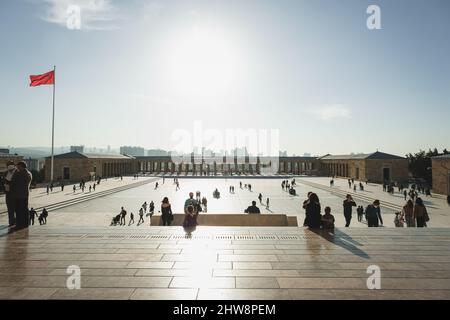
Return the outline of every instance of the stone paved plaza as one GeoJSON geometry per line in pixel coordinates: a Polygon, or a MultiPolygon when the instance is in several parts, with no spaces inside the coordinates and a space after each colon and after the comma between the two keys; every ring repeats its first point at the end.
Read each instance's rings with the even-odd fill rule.
{"type": "MultiPolygon", "coordinates": [[[[400,211],[404,201],[403,196],[397,193],[392,196],[382,191],[381,185],[375,184],[365,185],[365,191],[354,192],[348,188],[346,179],[336,179],[334,188],[329,188],[329,178],[307,177],[296,177],[296,196],[291,196],[285,191],[281,189],[282,178],[269,178],[265,179],[257,178],[180,178],[180,190],[177,191],[172,178],[166,178],[164,185],[161,177],[141,177],[136,180],[131,177],[124,177],[123,182],[118,179],[110,179],[102,182],[95,192],[90,193],[77,190],[74,195],[70,185],[62,193],[59,188],[55,188],[54,193],[47,195],[45,189],[33,190],[30,200],[30,206],[37,207],[62,202],[72,201],[76,204],[61,208],[57,207],[50,211],[48,222],[50,226],[108,226],[113,216],[119,212],[122,205],[129,212],[134,212],[136,217],[140,207],[144,201],[154,201],[157,215],[163,196],[169,197],[174,213],[182,213],[184,202],[190,191],[201,191],[202,196],[206,196],[208,200],[208,213],[230,214],[241,213],[250,205],[252,200],[256,200],[263,214],[279,213],[297,217],[300,225],[304,218],[304,211],[301,207],[308,191],[316,192],[320,198],[322,209],[326,206],[330,206],[335,217],[337,226],[344,226],[345,222],[342,211],[342,202],[346,193],[352,194],[358,205],[366,206],[375,199],[381,199],[382,214],[385,227],[394,227],[394,211],[400,211]],[[263,196],[263,204],[268,196],[270,199],[270,207],[260,204],[257,198],[260,191],[263,196]],[[98,196],[102,191],[108,194],[91,200],[77,203],[80,198],[98,196]],[[252,192],[239,188],[239,182],[252,185],[252,192]],[[220,199],[213,199],[212,194],[216,187],[221,193],[220,199]],[[235,185],[235,194],[230,194],[228,190],[230,185],[235,185]],[[126,190],[118,192],[106,191],[118,187],[126,190]],[[156,180],[159,184],[159,188],[155,190],[156,180]],[[135,183],[140,186],[131,188],[135,183]]],[[[431,227],[450,227],[450,208],[442,197],[427,198],[423,197],[432,220],[427,224],[431,227]]],[[[367,223],[357,221],[355,208],[351,227],[362,228],[367,228],[367,223]]],[[[7,218],[3,213],[0,217],[0,224],[6,224],[7,218]]],[[[2,197],[3,204],[0,211],[7,211],[2,197]]],[[[150,224],[146,216],[146,223],[140,227],[146,227],[150,224]]]]}

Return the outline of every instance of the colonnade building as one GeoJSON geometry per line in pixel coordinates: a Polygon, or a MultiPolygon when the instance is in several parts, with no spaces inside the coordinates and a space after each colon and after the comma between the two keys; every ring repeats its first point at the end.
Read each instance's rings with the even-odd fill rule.
{"type": "Polygon", "coordinates": [[[143,156],[135,157],[140,172],[151,173],[185,174],[200,175],[214,175],[251,174],[265,175],[276,174],[288,174],[307,175],[318,174],[319,162],[316,157],[239,157],[235,156],[205,157],[191,155],[190,157],[183,157],[183,159],[169,156],[143,156]]]}
{"type": "MultiPolygon", "coordinates": [[[[386,181],[395,181],[402,182],[408,180],[408,163],[406,158],[379,152],[369,154],[349,155],[328,155],[321,157],[302,157],[296,156],[288,157],[239,157],[233,156],[207,157],[192,154],[181,158],[166,156],[140,156],[93,154],[88,154],[75,151],[54,156],[54,179],[70,182],[79,181],[83,179],[87,181],[95,177],[107,177],[142,173],[206,176],[246,174],[251,175],[272,175],[283,174],[324,176],[331,175],[339,177],[353,178],[360,181],[368,181],[380,183],[386,181]]],[[[50,157],[46,157],[45,170],[46,180],[50,181],[50,157]]]]}

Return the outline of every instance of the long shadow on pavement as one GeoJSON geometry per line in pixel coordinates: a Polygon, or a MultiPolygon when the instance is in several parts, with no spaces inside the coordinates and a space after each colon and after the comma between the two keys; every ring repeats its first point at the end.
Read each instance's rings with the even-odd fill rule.
{"type": "Polygon", "coordinates": [[[357,246],[362,246],[364,245],[352,238],[352,237],[338,229],[336,229],[332,232],[327,230],[319,229],[309,229],[309,231],[319,236],[335,245],[347,250],[353,254],[365,259],[370,259],[369,255],[357,246]]]}

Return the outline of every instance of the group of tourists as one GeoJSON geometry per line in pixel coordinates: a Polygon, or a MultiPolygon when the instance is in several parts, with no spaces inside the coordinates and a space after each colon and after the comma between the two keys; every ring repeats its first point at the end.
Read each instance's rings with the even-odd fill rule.
{"type": "Polygon", "coordinates": [[[16,164],[12,161],[7,161],[7,170],[4,181],[5,197],[7,207],[9,227],[17,230],[27,228],[30,222],[30,215],[28,207],[30,186],[32,179],[32,175],[28,169],[26,164],[24,161],[20,161],[16,164]]]}
{"type": "Polygon", "coordinates": [[[406,189],[403,184],[394,183],[394,182],[389,183],[385,182],[384,184],[383,182],[383,191],[387,192],[392,195],[394,195],[396,186],[398,188],[398,192],[404,196],[404,200],[406,201],[408,197],[414,202],[419,196],[419,194],[422,194],[426,196],[426,197],[430,196],[431,198],[431,190],[429,187],[425,187],[421,185],[416,186],[415,184],[412,184],[409,190],[406,189]]]}
{"type": "Polygon", "coordinates": [[[409,199],[403,207],[401,212],[396,213],[395,223],[396,227],[404,227],[405,222],[407,227],[426,227],[427,223],[430,219],[426,208],[421,198],[417,197],[415,200],[409,199]]]}
{"type": "MultiPolygon", "coordinates": [[[[145,201],[138,210],[139,218],[137,225],[138,226],[144,223],[145,223],[144,214],[145,214],[150,217],[150,225],[151,223],[151,219],[153,215],[155,210],[155,206],[153,201],[151,201],[148,205],[146,201],[145,201]],[[148,209],[148,215],[147,212],[147,207],[148,209]]],[[[114,217],[113,218],[110,225],[114,226],[118,225],[123,226],[127,225],[126,221],[127,211],[123,208],[125,207],[121,207],[121,212],[114,217]]],[[[129,226],[135,223],[134,216],[133,212],[130,212],[130,218],[128,223],[128,227],[129,226]]]]}
{"type": "Polygon", "coordinates": [[[296,192],[294,188],[296,185],[295,179],[292,179],[291,183],[290,184],[288,180],[283,180],[281,184],[282,191],[283,190],[289,192],[290,195],[296,195],[296,192]]]}
{"type": "MultiPolygon", "coordinates": [[[[305,211],[305,217],[303,225],[312,229],[334,229],[334,224],[335,220],[333,215],[331,213],[331,208],[326,206],[324,210],[325,214],[321,216],[321,206],[318,195],[313,192],[308,192],[307,197],[302,206],[305,211]]],[[[362,216],[364,213],[367,221],[368,227],[378,227],[379,225],[383,225],[383,220],[381,215],[380,204],[380,200],[376,200],[367,206],[365,212],[362,206],[357,207],[358,217],[358,221],[362,221],[362,216]]],[[[343,202],[343,212],[346,223],[345,226],[349,228],[352,218],[352,208],[357,206],[351,195],[347,194],[343,202]]]]}

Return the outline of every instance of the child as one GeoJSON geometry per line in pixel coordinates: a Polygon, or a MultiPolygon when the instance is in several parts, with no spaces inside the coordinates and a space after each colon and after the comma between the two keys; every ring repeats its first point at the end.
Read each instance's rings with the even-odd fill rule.
{"type": "Polygon", "coordinates": [[[325,209],[325,214],[321,217],[322,228],[326,230],[334,230],[334,225],[335,219],[334,217],[331,213],[331,208],[327,206],[325,209]]]}
{"type": "Polygon", "coordinates": [[[403,229],[404,225],[404,220],[402,212],[396,212],[395,215],[396,215],[394,221],[395,227],[402,227],[403,229]]]}
{"type": "Polygon", "coordinates": [[[363,206],[358,206],[357,210],[358,222],[362,222],[363,215],[364,211],[363,206]]]}

